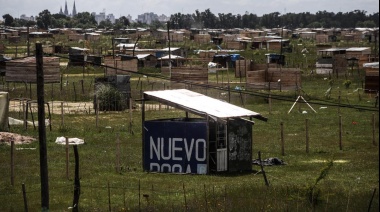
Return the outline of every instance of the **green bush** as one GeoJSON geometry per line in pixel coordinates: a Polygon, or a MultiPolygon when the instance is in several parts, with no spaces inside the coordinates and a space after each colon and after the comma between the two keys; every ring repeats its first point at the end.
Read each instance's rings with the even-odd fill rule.
{"type": "Polygon", "coordinates": [[[104,84],[100,84],[96,86],[95,95],[94,94],[95,102],[94,100],[95,105],[95,108],[97,108],[97,100],[99,105],[99,110],[104,111],[119,111],[123,110],[128,107],[127,106],[127,102],[122,93],[112,86],[110,85],[104,84]]]}
{"type": "Polygon", "coordinates": [[[343,82],[343,86],[344,85],[346,89],[348,89],[352,82],[350,81],[352,80],[346,80],[343,82]]]}

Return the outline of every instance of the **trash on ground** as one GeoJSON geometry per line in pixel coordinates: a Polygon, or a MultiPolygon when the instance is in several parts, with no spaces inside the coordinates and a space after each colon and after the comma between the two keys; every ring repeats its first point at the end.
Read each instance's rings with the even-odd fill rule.
{"type": "Polygon", "coordinates": [[[259,159],[256,159],[252,160],[252,164],[256,165],[260,165],[262,164],[264,166],[281,165],[286,165],[286,163],[282,160],[278,158],[274,157],[275,158],[270,158],[262,160],[261,159],[261,164],[259,159]]]}

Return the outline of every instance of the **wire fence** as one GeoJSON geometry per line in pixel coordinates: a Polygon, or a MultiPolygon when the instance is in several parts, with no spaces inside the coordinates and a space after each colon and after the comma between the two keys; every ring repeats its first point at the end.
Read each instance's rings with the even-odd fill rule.
{"type": "MultiPolygon", "coordinates": [[[[372,188],[365,188],[361,197],[350,196],[350,193],[340,192],[336,193],[332,190],[327,189],[318,191],[327,195],[320,196],[316,193],[314,197],[310,200],[308,195],[307,190],[289,185],[290,177],[284,177],[282,180],[284,184],[280,187],[247,186],[237,194],[235,188],[229,185],[223,185],[203,184],[196,186],[189,186],[185,183],[174,183],[175,185],[169,188],[163,188],[156,184],[152,184],[140,181],[132,182],[106,182],[102,185],[95,185],[90,183],[82,182],[80,188],[80,200],[77,208],[87,211],[200,211],[226,211],[257,210],[261,211],[274,210],[292,210],[296,211],[313,210],[322,210],[327,211],[331,210],[344,211],[353,209],[358,210],[375,211],[379,208],[378,191],[372,188]]],[[[19,211],[28,208],[33,210],[37,210],[39,206],[38,197],[39,189],[30,190],[24,183],[23,187],[19,187],[10,192],[0,194],[0,197],[3,196],[11,197],[12,201],[5,203],[0,206],[1,210],[12,210],[19,211]]],[[[74,191],[74,185],[70,185],[70,180],[67,185],[61,186],[53,185],[50,190],[51,196],[50,210],[55,211],[61,211],[73,209],[72,195],[74,191]]],[[[271,180],[279,180],[271,176],[271,180]]]]}

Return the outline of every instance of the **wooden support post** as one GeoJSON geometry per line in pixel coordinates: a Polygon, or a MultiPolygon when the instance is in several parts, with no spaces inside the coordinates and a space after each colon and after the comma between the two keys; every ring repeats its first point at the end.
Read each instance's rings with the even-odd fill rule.
{"type": "Polygon", "coordinates": [[[75,161],[75,170],[74,187],[74,191],[73,206],[73,210],[74,212],[78,212],[79,210],[79,205],[80,189],[80,185],[79,168],[79,156],[78,152],[77,145],[73,145],[75,161]]]}
{"type": "Polygon", "coordinates": [[[36,43],[36,56],[37,82],[38,116],[39,141],[40,163],[40,167],[41,189],[41,203],[42,211],[49,211],[49,188],[48,184],[49,180],[48,175],[47,150],[46,143],[45,115],[44,103],[44,83],[43,60],[43,51],[41,43],[36,43]]]}

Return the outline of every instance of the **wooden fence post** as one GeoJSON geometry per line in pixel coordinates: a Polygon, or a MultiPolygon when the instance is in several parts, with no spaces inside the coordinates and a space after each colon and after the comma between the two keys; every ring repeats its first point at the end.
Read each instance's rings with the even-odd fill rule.
{"type": "Polygon", "coordinates": [[[28,104],[26,104],[25,105],[24,100],[22,100],[22,106],[23,118],[24,128],[26,131],[28,123],[27,124],[27,119],[28,107],[27,109],[28,104]]]}
{"type": "Polygon", "coordinates": [[[268,100],[269,106],[269,114],[272,114],[271,110],[272,112],[272,100],[270,90],[269,91],[269,96],[268,100]]]}
{"type": "Polygon", "coordinates": [[[65,137],[65,145],[66,161],[66,177],[69,181],[69,146],[68,137],[65,137]]]}
{"type": "Polygon", "coordinates": [[[116,172],[119,173],[120,171],[120,146],[119,133],[117,133],[116,148],[116,172]]]}
{"type": "Polygon", "coordinates": [[[48,175],[47,149],[46,144],[46,137],[45,118],[44,85],[44,81],[43,58],[43,51],[41,43],[36,43],[36,61],[37,83],[37,92],[38,114],[38,126],[39,142],[40,164],[41,191],[41,205],[42,211],[49,210],[49,188],[48,184],[49,180],[48,175]]]}
{"type": "Polygon", "coordinates": [[[185,211],[187,211],[188,210],[186,196],[185,184],[183,182],[183,193],[184,197],[185,211]]]}
{"type": "Polygon", "coordinates": [[[343,116],[339,115],[339,147],[341,151],[342,149],[342,117],[343,116]]]}
{"type": "Polygon", "coordinates": [[[22,191],[23,195],[24,207],[24,212],[28,212],[28,207],[26,193],[25,185],[26,184],[22,183],[22,191]]]}
{"type": "Polygon", "coordinates": [[[376,143],[376,132],[375,134],[376,130],[375,115],[373,112],[372,117],[372,138],[373,144],[374,146],[378,145],[376,143]]]}
{"type": "Polygon", "coordinates": [[[14,141],[12,137],[11,140],[12,138],[11,143],[11,165],[10,163],[11,167],[11,185],[14,186],[14,151],[15,147],[14,146],[14,141]]]}
{"type": "Polygon", "coordinates": [[[283,122],[280,123],[281,129],[281,151],[283,157],[285,154],[285,148],[284,139],[284,135],[283,122]]]}
{"type": "Polygon", "coordinates": [[[261,170],[261,171],[263,174],[264,179],[265,181],[265,185],[268,186],[269,186],[269,183],[267,179],[266,174],[264,170],[261,158],[261,153],[259,150],[258,154],[261,170]]]}
{"type": "Polygon", "coordinates": [[[133,110],[132,103],[132,99],[130,96],[129,101],[129,114],[130,112],[129,116],[130,114],[129,119],[129,131],[133,136],[133,128],[132,130],[133,126],[132,122],[133,118],[133,110]]]}
{"type": "Polygon", "coordinates": [[[204,192],[205,202],[205,206],[206,212],[208,211],[208,202],[207,197],[206,186],[204,183],[204,192]]]}
{"type": "Polygon", "coordinates": [[[139,211],[141,211],[141,183],[139,178],[138,185],[138,199],[139,211]]]}
{"type": "Polygon", "coordinates": [[[338,102],[338,114],[342,113],[341,112],[340,110],[341,100],[341,91],[339,91],[338,102]]]}
{"type": "Polygon", "coordinates": [[[109,196],[111,196],[110,192],[110,188],[109,181],[107,182],[108,196],[108,200],[109,212],[113,211],[112,210],[111,203],[111,197],[109,196]]]}
{"type": "Polygon", "coordinates": [[[73,82],[74,98],[75,103],[77,101],[77,97],[76,90],[75,82],[73,82]]]}
{"type": "Polygon", "coordinates": [[[78,212],[79,210],[79,205],[80,189],[80,185],[79,168],[79,157],[77,145],[73,145],[75,162],[75,172],[74,185],[74,189],[73,206],[73,210],[74,212],[78,212]]]}
{"type": "Polygon", "coordinates": [[[96,106],[97,106],[95,111],[96,115],[96,127],[98,127],[98,121],[99,117],[98,119],[99,113],[99,108],[100,110],[99,106],[100,106],[98,98],[96,98],[96,106]]]}
{"type": "Polygon", "coordinates": [[[306,153],[309,153],[309,123],[307,118],[305,121],[306,135],[306,153]]]}
{"type": "Polygon", "coordinates": [[[63,107],[64,105],[62,101],[61,103],[61,127],[65,126],[64,125],[64,111],[63,107]]]}

